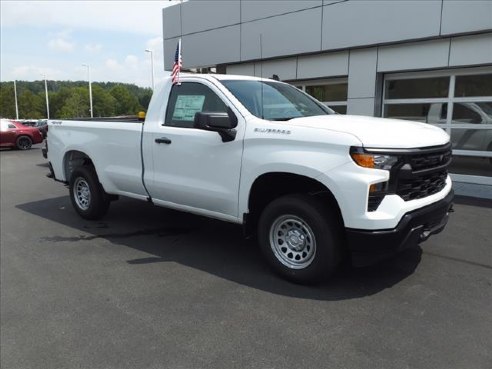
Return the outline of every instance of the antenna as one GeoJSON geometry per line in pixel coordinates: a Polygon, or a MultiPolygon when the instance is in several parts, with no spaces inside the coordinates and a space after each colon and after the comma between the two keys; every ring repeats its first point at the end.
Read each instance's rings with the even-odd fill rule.
{"type": "MultiPolygon", "coordinates": [[[[264,118],[264,85],[262,80],[261,83],[261,116],[263,120],[264,118]]],[[[260,34],[260,78],[263,78],[263,74],[262,70],[263,64],[262,42],[262,34],[260,34]]]]}

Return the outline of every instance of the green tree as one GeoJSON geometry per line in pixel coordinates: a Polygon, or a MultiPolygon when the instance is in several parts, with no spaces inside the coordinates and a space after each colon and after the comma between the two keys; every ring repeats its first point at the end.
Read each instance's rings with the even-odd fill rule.
{"type": "Polygon", "coordinates": [[[116,109],[116,100],[109,92],[105,91],[102,87],[98,85],[94,85],[92,89],[93,101],[93,107],[94,117],[109,117],[115,115],[116,109]]]}
{"type": "Polygon", "coordinates": [[[24,90],[18,97],[19,118],[23,118],[38,119],[46,117],[44,102],[43,98],[39,95],[35,95],[34,93],[29,90],[24,90]]]}
{"type": "Polygon", "coordinates": [[[139,102],[143,110],[147,111],[152,95],[152,90],[148,89],[141,94],[139,96],[139,102]]]}
{"type": "Polygon", "coordinates": [[[78,87],[70,90],[69,96],[65,101],[63,106],[59,112],[59,118],[80,118],[89,117],[90,113],[89,96],[88,91],[82,87],[78,87]]]}
{"type": "Polygon", "coordinates": [[[128,89],[121,85],[117,85],[110,90],[111,95],[115,98],[116,103],[115,106],[115,115],[134,115],[139,111],[140,105],[137,98],[128,91],[128,89]]]}
{"type": "Polygon", "coordinates": [[[65,86],[60,88],[59,88],[58,92],[50,93],[50,117],[54,118],[54,119],[58,118],[62,118],[61,115],[61,111],[65,103],[71,95],[71,88],[65,86]]]}
{"type": "Polygon", "coordinates": [[[15,105],[15,99],[13,83],[5,84],[7,83],[3,83],[0,87],[0,117],[7,118],[16,118],[15,105]]]}
{"type": "MultiPolygon", "coordinates": [[[[148,88],[142,88],[135,85],[111,82],[92,82],[94,116],[133,115],[139,111],[147,109],[153,91],[148,88]]],[[[89,94],[87,81],[47,81],[51,118],[76,117],[85,117],[90,115],[89,106],[89,94]]],[[[46,116],[44,80],[32,81],[17,81],[17,87],[19,106],[19,111],[21,118],[37,118],[46,116]],[[23,105],[20,107],[21,95],[27,91],[31,92],[23,97],[23,105]]],[[[15,118],[15,106],[12,80],[5,82],[0,82],[0,116],[15,118]]]]}

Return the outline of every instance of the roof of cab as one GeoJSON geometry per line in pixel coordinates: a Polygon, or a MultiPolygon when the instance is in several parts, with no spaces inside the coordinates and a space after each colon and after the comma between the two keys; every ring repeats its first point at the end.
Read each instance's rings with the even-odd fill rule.
{"type": "Polygon", "coordinates": [[[189,77],[200,78],[201,78],[209,80],[214,80],[212,79],[221,80],[269,80],[269,79],[250,76],[237,75],[219,74],[199,74],[183,73],[179,76],[183,78],[189,77]]]}

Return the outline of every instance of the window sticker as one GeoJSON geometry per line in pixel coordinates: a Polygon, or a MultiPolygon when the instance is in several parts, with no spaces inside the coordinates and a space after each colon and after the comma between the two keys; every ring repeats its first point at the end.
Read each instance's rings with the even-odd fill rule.
{"type": "Polygon", "coordinates": [[[173,115],[171,120],[186,121],[193,121],[194,119],[195,113],[202,111],[204,103],[205,97],[204,95],[179,95],[177,98],[173,115]]]}

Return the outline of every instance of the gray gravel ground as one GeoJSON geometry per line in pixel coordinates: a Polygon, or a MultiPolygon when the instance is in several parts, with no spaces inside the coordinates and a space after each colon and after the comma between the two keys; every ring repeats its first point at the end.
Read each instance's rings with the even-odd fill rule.
{"type": "Polygon", "coordinates": [[[236,226],[151,206],[143,202],[123,199],[113,204],[106,218],[98,222],[84,221],[73,212],[66,187],[45,177],[48,170],[38,145],[31,152],[1,151],[1,367],[6,369],[23,368],[116,368],[281,368],[475,368],[492,368],[492,201],[459,199],[445,233],[432,237],[419,248],[405,252],[376,266],[362,269],[343,268],[329,283],[313,287],[297,286],[277,278],[265,265],[255,244],[242,238],[241,229],[236,226]]]}

